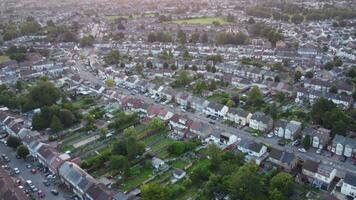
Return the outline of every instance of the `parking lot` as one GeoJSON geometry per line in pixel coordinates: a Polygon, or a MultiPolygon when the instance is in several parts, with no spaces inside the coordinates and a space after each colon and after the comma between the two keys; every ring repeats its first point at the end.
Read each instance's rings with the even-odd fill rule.
{"type": "Polygon", "coordinates": [[[16,158],[16,152],[12,149],[8,147],[3,143],[0,143],[1,161],[1,167],[5,168],[13,178],[16,185],[24,190],[30,194],[36,199],[53,200],[65,200],[70,199],[71,195],[66,189],[58,184],[58,179],[52,179],[48,180],[45,174],[31,164],[22,159],[16,158]],[[30,180],[33,186],[31,191],[30,185],[25,182],[30,180]],[[52,194],[52,190],[58,191],[57,195],[52,194]],[[10,160],[6,161],[3,157],[6,156],[10,160]],[[14,168],[17,168],[17,173],[15,172],[14,168]],[[50,183],[45,185],[44,182],[50,183]]]}

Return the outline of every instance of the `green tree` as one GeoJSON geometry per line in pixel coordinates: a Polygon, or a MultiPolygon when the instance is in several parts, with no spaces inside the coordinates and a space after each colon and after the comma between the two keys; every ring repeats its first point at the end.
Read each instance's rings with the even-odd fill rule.
{"type": "Polygon", "coordinates": [[[142,186],[141,189],[141,196],[143,200],[166,200],[168,199],[167,194],[167,192],[165,188],[160,186],[160,185],[153,183],[149,184],[147,184],[142,186]]]}
{"type": "Polygon", "coordinates": [[[117,65],[119,64],[121,60],[121,56],[118,50],[114,49],[112,49],[104,58],[105,63],[108,65],[117,65]]]}
{"type": "Polygon", "coordinates": [[[340,120],[336,120],[338,121],[334,122],[332,127],[331,131],[333,135],[337,135],[336,134],[345,136],[346,134],[347,129],[347,125],[344,121],[340,120]]]}
{"type": "Polygon", "coordinates": [[[222,155],[223,155],[221,150],[215,145],[214,144],[210,144],[207,149],[207,154],[210,158],[211,160],[211,164],[213,169],[217,169],[221,163],[222,161],[222,155]]]}
{"type": "Polygon", "coordinates": [[[183,30],[179,29],[177,35],[178,40],[180,44],[185,44],[187,39],[186,36],[186,34],[183,30]]]}
{"type": "Polygon", "coordinates": [[[64,126],[63,128],[63,125],[57,116],[53,116],[51,120],[51,122],[50,127],[53,132],[58,132],[62,130],[63,130],[64,126]]]}
{"type": "Polygon", "coordinates": [[[93,46],[94,38],[94,37],[90,35],[91,36],[85,36],[80,39],[80,46],[83,47],[89,47],[93,46]]]}
{"type": "Polygon", "coordinates": [[[19,145],[20,147],[21,143],[20,139],[14,136],[10,135],[7,140],[7,146],[12,147],[10,148],[16,149],[19,145]]]}
{"type": "Polygon", "coordinates": [[[127,156],[130,161],[134,160],[136,158],[137,154],[137,142],[135,138],[131,136],[132,137],[127,138],[126,141],[126,146],[127,156]]]}
{"type": "Polygon", "coordinates": [[[17,147],[16,150],[18,156],[22,158],[26,158],[29,154],[29,151],[27,147],[23,145],[21,145],[17,147]]]}
{"type": "Polygon", "coordinates": [[[34,130],[41,130],[47,127],[48,125],[46,121],[41,117],[41,114],[37,113],[33,115],[32,120],[32,126],[34,130]]]}
{"type": "Polygon", "coordinates": [[[231,107],[235,107],[236,106],[235,102],[230,99],[229,99],[226,104],[226,106],[231,107]]]}
{"type": "Polygon", "coordinates": [[[157,118],[153,118],[149,123],[149,129],[151,130],[160,131],[165,129],[165,125],[163,121],[161,119],[157,118]]]}
{"type": "Polygon", "coordinates": [[[176,156],[180,155],[185,152],[186,148],[185,150],[185,146],[184,142],[179,141],[175,141],[175,142],[168,146],[167,151],[171,154],[176,156]]]}
{"type": "Polygon", "coordinates": [[[263,102],[263,98],[262,94],[257,86],[253,86],[249,92],[248,91],[247,98],[247,102],[245,102],[249,105],[259,107],[263,102]]]}
{"type": "Polygon", "coordinates": [[[294,78],[295,82],[301,81],[300,80],[302,76],[302,73],[300,71],[296,71],[294,75],[294,78]]]}
{"type": "Polygon", "coordinates": [[[310,148],[311,144],[311,139],[310,135],[305,135],[305,136],[302,142],[303,148],[307,150],[310,148]]]}
{"type": "Polygon", "coordinates": [[[68,127],[72,125],[75,121],[76,119],[72,112],[70,110],[66,109],[61,109],[59,112],[58,117],[63,125],[64,127],[68,127]]]}
{"type": "Polygon", "coordinates": [[[338,91],[336,85],[332,85],[329,90],[330,94],[331,93],[337,94],[338,91]]]}
{"type": "Polygon", "coordinates": [[[125,156],[119,155],[112,155],[110,159],[110,163],[111,169],[116,170],[123,170],[127,168],[128,168],[128,160],[125,156]]]}
{"type": "Polygon", "coordinates": [[[200,35],[199,32],[195,32],[191,34],[190,41],[188,42],[192,43],[196,43],[199,42],[200,35]]]}
{"type": "Polygon", "coordinates": [[[229,189],[230,193],[232,199],[251,200],[262,200],[266,199],[263,193],[263,185],[261,179],[256,174],[256,167],[254,166],[246,165],[244,166],[239,168],[237,172],[233,173],[233,174],[230,179],[229,185],[229,189]]]}
{"type": "Polygon", "coordinates": [[[284,195],[288,197],[293,194],[294,182],[293,177],[288,174],[284,172],[281,172],[279,173],[271,179],[269,187],[271,189],[269,189],[270,191],[277,190],[281,192],[284,195]]]}
{"type": "Polygon", "coordinates": [[[109,87],[113,87],[114,85],[114,80],[109,78],[110,79],[106,79],[105,82],[105,84],[109,87]]]}
{"type": "Polygon", "coordinates": [[[32,88],[31,89],[29,95],[31,99],[30,99],[36,107],[49,106],[55,103],[56,103],[56,101],[60,99],[61,95],[62,95],[59,89],[57,88],[51,83],[47,81],[42,81],[42,80],[38,82],[37,82],[36,86],[32,88]]]}
{"type": "Polygon", "coordinates": [[[312,71],[308,71],[305,73],[305,77],[310,79],[313,78],[314,75],[312,71]]]}

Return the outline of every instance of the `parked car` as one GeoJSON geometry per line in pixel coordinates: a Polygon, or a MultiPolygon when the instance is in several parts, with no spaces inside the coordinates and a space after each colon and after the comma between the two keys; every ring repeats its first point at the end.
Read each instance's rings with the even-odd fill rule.
{"type": "Polygon", "coordinates": [[[51,186],[50,185],[50,182],[46,180],[42,182],[44,183],[43,184],[47,187],[51,186]]]}
{"type": "Polygon", "coordinates": [[[56,196],[60,193],[56,190],[51,190],[51,193],[56,196]]]}
{"type": "Polygon", "coordinates": [[[300,140],[298,139],[294,141],[293,141],[292,145],[295,146],[299,146],[300,144],[300,140]]]}
{"type": "Polygon", "coordinates": [[[303,153],[306,153],[307,151],[303,148],[298,148],[298,152],[299,151],[303,153]]]}
{"type": "Polygon", "coordinates": [[[40,189],[37,193],[40,198],[44,198],[45,196],[45,195],[40,189]]]}
{"type": "Polygon", "coordinates": [[[14,170],[15,174],[19,174],[20,172],[21,171],[17,168],[14,168],[14,170]]]}
{"type": "Polygon", "coordinates": [[[31,171],[32,174],[36,174],[37,172],[38,171],[34,168],[32,168],[31,171]]]}

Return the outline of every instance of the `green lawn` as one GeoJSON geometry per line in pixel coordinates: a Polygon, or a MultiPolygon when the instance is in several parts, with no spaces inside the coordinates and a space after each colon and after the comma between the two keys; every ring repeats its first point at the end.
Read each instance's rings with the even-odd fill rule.
{"type": "Polygon", "coordinates": [[[146,180],[153,175],[152,170],[153,169],[144,168],[138,165],[136,165],[130,169],[130,177],[126,180],[124,182],[121,186],[121,189],[124,191],[129,191],[140,185],[142,182],[146,180]]]}
{"type": "Polygon", "coordinates": [[[172,162],[171,166],[174,168],[184,169],[184,167],[186,167],[189,163],[185,161],[181,160],[177,160],[173,162],[172,162]]]}
{"type": "Polygon", "coordinates": [[[10,60],[11,59],[7,56],[0,56],[0,64],[6,62],[10,60]]]}
{"type": "Polygon", "coordinates": [[[215,17],[209,17],[205,18],[200,18],[184,19],[171,21],[174,23],[181,24],[196,24],[205,25],[209,25],[213,24],[214,21],[218,22],[223,25],[224,24],[228,24],[228,22],[227,22],[221,18],[215,17]]]}

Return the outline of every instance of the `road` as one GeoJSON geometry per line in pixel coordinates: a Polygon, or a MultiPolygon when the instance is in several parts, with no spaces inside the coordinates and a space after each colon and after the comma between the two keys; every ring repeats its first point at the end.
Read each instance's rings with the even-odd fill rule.
{"type": "MultiPolygon", "coordinates": [[[[23,186],[25,186],[25,181],[27,180],[31,180],[36,187],[40,190],[42,190],[45,195],[45,197],[41,199],[46,200],[65,200],[70,199],[71,194],[58,187],[58,185],[54,185],[52,184],[48,187],[46,187],[43,183],[44,180],[47,180],[42,172],[37,172],[36,174],[32,174],[30,169],[26,168],[25,164],[27,163],[22,159],[17,159],[16,157],[16,153],[12,148],[8,147],[2,143],[0,143],[0,150],[1,154],[6,154],[10,159],[12,161],[6,164],[12,169],[17,168],[20,170],[20,174],[14,176],[15,179],[20,179],[22,183],[23,186]],[[54,189],[59,192],[59,196],[54,196],[50,191],[54,189]]],[[[39,199],[37,193],[35,193],[29,192],[32,193],[35,198],[39,199]]]]}
{"type": "MultiPolygon", "coordinates": [[[[275,138],[255,137],[249,133],[243,130],[229,126],[218,121],[216,121],[215,128],[231,133],[242,139],[248,139],[263,143],[268,144],[277,149],[292,152],[303,160],[308,160],[306,159],[315,160],[321,160],[325,164],[329,164],[331,165],[341,172],[341,176],[346,172],[356,172],[356,167],[350,163],[345,163],[332,159],[328,157],[317,154],[312,150],[307,151],[309,152],[303,153],[298,151],[297,148],[291,145],[282,146],[278,145],[278,139],[275,138]]],[[[185,112],[181,111],[180,107],[172,107],[165,105],[160,104],[161,106],[165,106],[168,110],[174,113],[181,114],[185,115],[194,120],[207,122],[211,119],[206,118],[205,113],[199,113],[185,112]]],[[[83,68],[83,65],[78,64],[75,66],[78,70],[79,74],[83,79],[105,86],[104,82],[97,78],[94,74],[90,73],[83,68]]],[[[123,88],[117,88],[117,92],[120,92],[126,95],[138,98],[144,101],[149,104],[159,104],[149,97],[139,94],[131,95],[131,91],[123,88]]]]}

